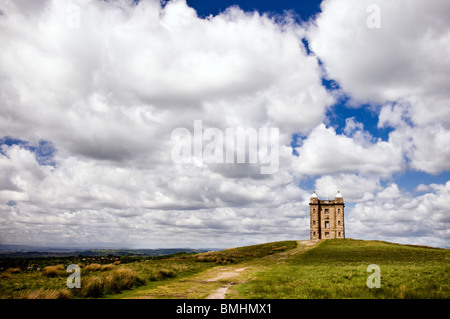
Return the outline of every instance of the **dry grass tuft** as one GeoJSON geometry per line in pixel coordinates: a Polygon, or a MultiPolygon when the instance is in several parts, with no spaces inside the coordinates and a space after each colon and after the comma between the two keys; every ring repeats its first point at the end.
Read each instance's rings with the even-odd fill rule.
{"type": "Polygon", "coordinates": [[[17,296],[18,299],[70,299],[71,297],[71,292],[67,289],[46,289],[40,288],[42,289],[28,290],[20,292],[17,296]]]}
{"type": "Polygon", "coordinates": [[[8,268],[0,275],[0,279],[10,279],[13,275],[18,274],[22,271],[21,270],[20,268],[8,268]]]}
{"type": "Polygon", "coordinates": [[[106,278],[105,289],[109,291],[119,291],[125,289],[130,289],[138,280],[138,276],[136,272],[130,269],[126,268],[121,268],[114,271],[109,274],[106,278]]]}
{"type": "Polygon", "coordinates": [[[5,273],[12,274],[17,274],[21,272],[21,269],[19,268],[8,268],[5,272],[5,273]]]}
{"type": "Polygon", "coordinates": [[[103,264],[105,265],[101,265],[100,270],[101,271],[109,271],[113,269],[114,267],[114,265],[112,264],[103,264]]]}
{"type": "Polygon", "coordinates": [[[48,277],[56,277],[61,274],[64,269],[64,266],[62,265],[57,265],[55,266],[49,266],[45,267],[42,271],[42,275],[48,277]]]}
{"type": "Polygon", "coordinates": [[[92,263],[94,264],[90,264],[85,267],[86,270],[89,271],[97,271],[101,269],[101,265],[97,263],[92,263]]]}
{"type": "Polygon", "coordinates": [[[90,264],[84,267],[88,271],[108,271],[113,269],[114,267],[114,265],[112,264],[103,264],[103,265],[96,263],[92,263],[94,264],[90,264]]]}
{"type": "Polygon", "coordinates": [[[157,276],[162,279],[167,278],[172,278],[176,275],[174,271],[169,269],[160,269],[157,276]]]}
{"type": "MultiPolygon", "coordinates": [[[[130,269],[126,268],[121,268],[116,270],[113,270],[105,276],[100,277],[93,275],[82,276],[81,281],[81,288],[73,291],[75,294],[81,297],[90,297],[94,298],[101,297],[105,293],[117,292],[125,289],[129,289],[139,281],[138,276],[136,272],[130,269]]],[[[112,269],[113,265],[103,265],[105,266],[109,266],[104,268],[105,271],[111,269],[112,269]]],[[[95,267],[91,267],[101,271],[101,268],[95,267]]]]}
{"type": "Polygon", "coordinates": [[[83,297],[99,297],[103,294],[104,288],[104,279],[99,277],[87,276],[88,277],[85,276],[81,278],[81,289],[76,291],[77,293],[83,297]]]}

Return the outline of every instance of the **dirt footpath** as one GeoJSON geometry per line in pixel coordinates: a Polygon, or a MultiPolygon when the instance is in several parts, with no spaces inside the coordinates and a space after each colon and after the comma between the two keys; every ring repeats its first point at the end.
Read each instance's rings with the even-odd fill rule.
{"type": "MultiPolygon", "coordinates": [[[[218,281],[222,281],[228,279],[232,279],[241,274],[239,273],[250,267],[245,267],[237,269],[230,271],[229,270],[219,273],[216,277],[206,280],[207,282],[218,281]]],[[[231,287],[232,283],[227,283],[225,286],[221,287],[214,292],[209,295],[206,299],[224,299],[229,287],[231,287]]]]}
{"type": "Polygon", "coordinates": [[[234,292],[229,290],[230,287],[241,284],[249,280],[253,280],[256,273],[285,262],[292,256],[296,254],[301,254],[317,245],[320,241],[300,240],[297,247],[284,252],[282,252],[234,265],[218,266],[194,275],[176,280],[161,283],[161,285],[145,290],[141,290],[132,298],[141,298],[148,299],[153,298],[200,299],[204,298],[209,299],[225,299],[227,294],[231,294],[234,292]]]}
{"type": "MultiPolygon", "coordinates": [[[[277,264],[284,261],[286,259],[295,254],[302,253],[309,248],[311,248],[317,245],[319,241],[317,240],[302,240],[298,242],[298,247],[290,250],[266,257],[270,259],[275,259],[277,264]]],[[[220,271],[221,270],[224,272],[219,272],[216,276],[210,279],[206,280],[208,282],[230,280],[233,280],[245,270],[253,267],[245,267],[237,269],[231,270],[228,268],[217,269],[220,271]]],[[[228,289],[234,284],[230,282],[219,288],[208,296],[206,299],[225,299],[228,289]]]]}

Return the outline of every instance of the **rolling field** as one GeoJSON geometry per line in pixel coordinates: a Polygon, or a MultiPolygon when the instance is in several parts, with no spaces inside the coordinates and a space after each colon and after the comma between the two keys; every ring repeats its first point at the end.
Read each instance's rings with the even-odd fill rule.
{"type": "Polygon", "coordinates": [[[268,268],[256,274],[256,279],[235,287],[235,297],[254,298],[383,298],[395,299],[412,298],[416,299],[431,298],[450,298],[450,255],[449,250],[402,245],[384,242],[343,239],[321,241],[315,248],[302,253],[293,254],[280,263],[268,266],[268,268]],[[380,288],[368,288],[367,279],[373,272],[367,272],[367,267],[373,263],[380,267],[380,288]]]}
{"type": "Polygon", "coordinates": [[[155,259],[141,259],[123,264],[118,262],[102,264],[97,263],[81,264],[81,288],[67,289],[66,282],[68,274],[65,270],[66,264],[50,265],[38,271],[15,268],[4,269],[0,274],[0,298],[106,298],[197,299],[210,298],[217,299],[226,298],[249,299],[258,298],[269,299],[326,298],[387,298],[391,299],[416,298],[450,298],[450,250],[444,249],[403,245],[385,242],[347,239],[335,239],[319,241],[287,241],[233,248],[215,252],[171,256],[155,259]],[[379,265],[380,288],[367,288],[367,279],[372,273],[367,271],[367,267],[372,264],[379,265]]]}

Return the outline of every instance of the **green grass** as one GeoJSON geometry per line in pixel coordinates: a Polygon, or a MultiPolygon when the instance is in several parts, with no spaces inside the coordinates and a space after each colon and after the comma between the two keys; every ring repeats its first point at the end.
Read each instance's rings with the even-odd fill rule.
{"type": "Polygon", "coordinates": [[[53,259],[43,259],[41,264],[52,264],[40,270],[17,267],[12,267],[0,272],[0,298],[153,298],[204,298],[227,283],[232,282],[228,296],[234,298],[269,298],[273,299],[312,298],[450,298],[450,250],[395,244],[386,242],[345,239],[335,239],[321,241],[317,246],[308,246],[308,240],[299,245],[296,241],[287,241],[233,248],[220,251],[189,255],[175,255],[154,259],[140,259],[124,264],[119,263],[99,264],[92,262],[81,267],[82,289],[68,289],[66,285],[67,274],[64,265],[54,263],[53,259]],[[366,282],[369,274],[366,267],[371,264],[379,265],[381,272],[381,288],[368,289],[366,282]],[[246,268],[231,279],[227,279],[213,281],[207,280],[222,273],[246,268]]]}
{"type": "MultiPolygon", "coordinates": [[[[69,275],[63,265],[50,265],[39,271],[16,268],[10,268],[0,273],[0,298],[36,298],[40,299],[69,298],[91,298],[124,296],[128,293],[122,294],[124,290],[148,289],[169,281],[178,280],[198,273],[218,265],[225,265],[238,263],[255,259],[287,250],[297,246],[295,241],[269,243],[229,249],[221,251],[196,254],[177,254],[164,257],[145,259],[118,265],[110,264],[99,264],[95,262],[81,266],[81,289],[69,289],[66,285],[66,280],[69,275]]],[[[40,264],[47,264],[47,260],[43,258],[40,264]]],[[[29,265],[25,261],[23,265],[29,265]]]]}
{"type": "Polygon", "coordinates": [[[81,289],[67,289],[66,280],[69,275],[63,267],[48,266],[40,271],[20,270],[6,270],[0,274],[0,298],[36,298],[40,299],[67,298],[96,298],[118,293],[123,290],[141,286],[148,282],[156,282],[163,281],[169,278],[176,278],[189,275],[203,270],[212,267],[215,263],[202,263],[187,259],[166,258],[168,259],[148,260],[134,262],[122,265],[105,265],[91,264],[81,268],[81,289]]]}
{"type": "Polygon", "coordinates": [[[367,241],[346,239],[324,240],[316,248],[292,256],[282,263],[267,264],[266,269],[256,274],[256,279],[235,287],[235,297],[252,298],[273,298],[277,299],[300,298],[429,298],[450,298],[449,264],[450,258],[449,250],[402,245],[376,241],[367,241]],[[376,264],[380,266],[381,276],[381,288],[368,288],[366,283],[367,277],[371,274],[366,271],[369,264],[376,264]]]}
{"type": "Polygon", "coordinates": [[[270,255],[288,250],[297,247],[297,241],[281,241],[279,242],[275,242],[246,246],[227,249],[221,251],[198,254],[195,258],[197,261],[201,261],[214,262],[218,264],[238,263],[264,257],[270,255]]]}

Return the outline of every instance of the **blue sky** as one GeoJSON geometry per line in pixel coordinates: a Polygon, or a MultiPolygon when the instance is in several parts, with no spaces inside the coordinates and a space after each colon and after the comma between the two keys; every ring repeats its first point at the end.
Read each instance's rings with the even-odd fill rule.
{"type": "Polygon", "coordinates": [[[305,1],[285,0],[287,1],[262,1],[252,0],[240,1],[220,0],[216,1],[198,0],[191,0],[186,2],[192,7],[195,8],[199,16],[204,17],[211,15],[216,15],[224,11],[229,7],[233,5],[237,5],[242,9],[246,11],[253,11],[255,10],[262,13],[266,12],[271,13],[283,14],[286,11],[292,11],[299,15],[301,20],[307,20],[312,16],[320,11],[320,1],[315,0],[305,1]]]}
{"type": "Polygon", "coordinates": [[[115,2],[111,1],[44,0],[33,2],[0,3],[2,29],[0,36],[5,47],[0,56],[0,243],[96,247],[226,247],[280,240],[309,238],[309,196],[314,189],[322,197],[331,197],[340,189],[346,203],[346,237],[449,247],[450,157],[450,110],[448,50],[448,1],[434,0],[424,8],[420,1],[376,1],[377,12],[372,12],[374,1],[365,0],[352,5],[346,0],[310,1],[212,1],[200,0],[115,2]],[[279,169],[272,175],[263,175],[249,163],[206,163],[196,157],[190,164],[177,163],[171,158],[172,134],[178,128],[190,130],[199,119],[205,128],[279,128],[279,169]],[[411,14],[403,14],[405,5],[411,14]]]}
{"type": "Polygon", "coordinates": [[[4,145],[10,147],[14,145],[20,146],[22,148],[28,150],[34,154],[37,161],[39,165],[50,165],[54,166],[53,158],[55,151],[55,149],[51,142],[41,140],[35,145],[31,145],[29,142],[9,137],[10,136],[6,136],[0,139],[0,154],[7,155],[2,151],[1,146],[4,145]]]}

